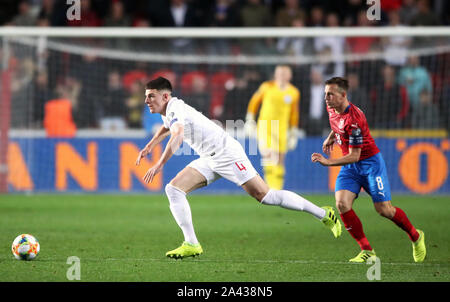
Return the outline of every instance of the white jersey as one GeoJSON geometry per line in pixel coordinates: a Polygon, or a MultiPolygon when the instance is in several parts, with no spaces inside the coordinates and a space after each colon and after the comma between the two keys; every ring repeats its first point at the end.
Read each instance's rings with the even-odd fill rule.
{"type": "Polygon", "coordinates": [[[187,143],[200,157],[189,164],[188,166],[194,168],[204,176],[208,184],[209,184],[222,177],[226,178],[240,186],[257,175],[257,173],[239,142],[230,136],[219,126],[192,107],[184,103],[183,100],[173,97],[168,103],[165,116],[161,115],[165,128],[170,129],[175,123],[181,123],[184,127],[184,134],[183,141],[187,143]]]}
{"type": "Polygon", "coordinates": [[[185,142],[201,157],[209,156],[222,150],[225,146],[228,134],[219,126],[206,117],[201,113],[192,107],[188,105],[182,100],[172,96],[168,103],[165,116],[161,115],[162,119],[164,123],[164,127],[169,129],[176,123],[181,123],[184,127],[184,136],[183,141],[185,142]]]}

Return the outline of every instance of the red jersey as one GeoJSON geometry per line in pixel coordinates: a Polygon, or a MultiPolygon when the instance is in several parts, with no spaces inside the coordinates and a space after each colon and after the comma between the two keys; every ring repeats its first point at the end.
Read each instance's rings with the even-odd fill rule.
{"type": "Polygon", "coordinates": [[[344,156],[349,153],[349,147],[354,148],[361,148],[360,161],[370,157],[380,152],[373,139],[370,133],[367,121],[365,115],[358,107],[351,103],[344,112],[340,114],[336,113],[333,109],[327,107],[331,129],[334,130],[336,141],[340,146],[344,156]]]}

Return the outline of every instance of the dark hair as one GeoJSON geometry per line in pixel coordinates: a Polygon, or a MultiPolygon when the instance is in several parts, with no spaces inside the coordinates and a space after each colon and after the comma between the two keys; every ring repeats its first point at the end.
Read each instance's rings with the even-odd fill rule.
{"type": "Polygon", "coordinates": [[[170,81],[165,78],[161,77],[159,77],[150,81],[146,84],[146,89],[167,90],[172,91],[172,86],[170,82],[170,81]]]}
{"type": "Polygon", "coordinates": [[[332,77],[334,78],[328,79],[325,83],[325,85],[330,85],[335,84],[342,90],[347,91],[349,87],[348,80],[344,78],[340,77],[332,77]]]}

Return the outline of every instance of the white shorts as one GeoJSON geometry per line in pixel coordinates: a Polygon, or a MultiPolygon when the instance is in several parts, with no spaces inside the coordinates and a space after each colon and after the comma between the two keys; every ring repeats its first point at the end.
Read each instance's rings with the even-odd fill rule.
{"type": "Polygon", "coordinates": [[[225,147],[223,150],[211,156],[201,157],[188,164],[188,166],[197,170],[206,178],[208,185],[218,179],[222,177],[240,186],[254,177],[258,174],[248,158],[239,142],[232,138],[228,138],[225,147]]]}

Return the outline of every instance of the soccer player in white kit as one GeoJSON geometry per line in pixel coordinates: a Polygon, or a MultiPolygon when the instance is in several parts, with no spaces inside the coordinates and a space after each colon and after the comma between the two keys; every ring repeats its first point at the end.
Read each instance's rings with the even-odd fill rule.
{"type": "Polygon", "coordinates": [[[291,191],[270,189],[253,167],[240,143],[232,137],[220,127],[182,100],[171,95],[172,89],[171,82],[161,76],[146,84],[145,97],[145,102],[151,113],[160,113],[164,123],[149,142],[140,152],[135,165],[139,165],[141,159],[150,153],[152,149],[170,135],[170,138],[163,153],[157,163],[149,169],[143,178],[146,183],[151,182],[156,174],[162,170],[164,165],[178,149],[183,141],[189,145],[200,157],[189,164],[172,179],[165,187],[165,191],[168,198],[172,214],[184,234],[184,241],[181,246],[166,253],[166,256],[173,258],[183,258],[202,254],[203,250],[195,234],[190,207],[186,195],[194,190],[208,185],[222,177],[239,185],[250,195],[264,205],[274,205],[293,210],[304,211],[311,214],[318,219],[331,230],[336,238],[341,235],[341,224],[331,207],[319,207],[291,191]]]}

